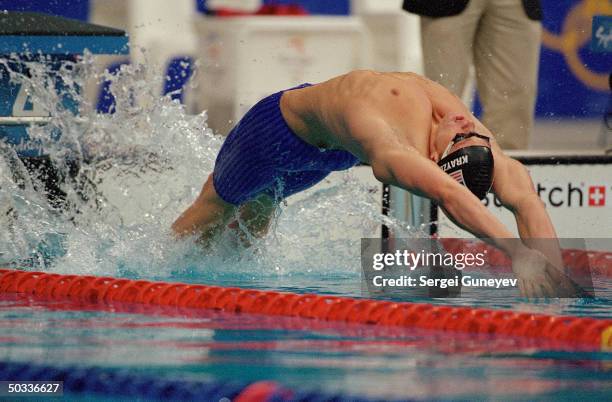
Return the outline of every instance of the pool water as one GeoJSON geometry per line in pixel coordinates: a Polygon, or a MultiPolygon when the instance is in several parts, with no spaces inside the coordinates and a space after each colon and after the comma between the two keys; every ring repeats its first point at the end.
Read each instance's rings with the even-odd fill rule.
{"type": "Polygon", "coordinates": [[[545,398],[572,400],[588,398],[604,399],[612,391],[610,379],[610,353],[574,350],[560,351],[543,341],[466,335],[406,329],[322,322],[302,319],[270,317],[142,306],[108,306],[108,311],[82,310],[89,307],[76,303],[39,302],[16,296],[3,299],[0,304],[0,356],[3,361],[34,362],[43,364],[130,368],[130,372],[154,375],[161,378],[206,379],[275,380],[288,387],[388,398],[443,399],[476,399],[531,400],[545,398]]]}
{"type": "MultiPolygon", "coordinates": [[[[207,115],[190,116],[181,105],[155,93],[144,68],[125,65],[117,76],[96,77],[110,79],[117,106],[115,115],[98,115],[84,98],[80,120],[63,110],[52,95],[55,89],[41,86],[36,76],[11,75],[13,80],[27,86],[53,118],[50,125],[33,127],[29,135],[46,145],[57,168],[66,173],[66,148],[81,165],[80,174],[62,185],[71,206],[61,213],[53,210],[34,182],[16,180],[15,167],[21,167],[15,154],[4,148],[0,154],[0,213],[0,227],[0,265],[50,272],[135,278],[361,297],[360,238],[372,236],[383,222],[400,237],[422,236],[427,228],[414,228],[380,213],[380,189],[366,186],[350,173],[343,173],[306,194],[281,206],[270,234],[244,250],[231,232],[209,250],[201,250],[192,239],[176,240],[168,230],[173,220],[195,198],[212,167],[223,138],[206,127],[207,115]],[[52,133],[59,129],[64,133],[59,144],[52,133]],[[79,188],[83,180],[92,185],[79,188]]],[[[90,306],[68,302],[45,302],[14,295],[0,295],[0,360],[68,366],[74,365],[125,368],[166,378],[274,380],[291,387],[340,391],[351,394],[422,399],[546,399],[565,400],[606,399],[611,393],[611,353],[571,348],[562,351],[545,343],[498,337],[477,337],[468,335],[321,322],[308,320],[138,306],[90,306]]],[[[425,299],[414,294],[405,300],[608,318],[612,318],[612,287],[609,278],[594,278],[600,291],[593,300],[553,300],[535,303],[493,290],[478,297],[469,294],[457,299],[425,299]]],[[[62,70],[65,91],[91,79],[91,60],[86,59],[75,68],[62,70]]]]}

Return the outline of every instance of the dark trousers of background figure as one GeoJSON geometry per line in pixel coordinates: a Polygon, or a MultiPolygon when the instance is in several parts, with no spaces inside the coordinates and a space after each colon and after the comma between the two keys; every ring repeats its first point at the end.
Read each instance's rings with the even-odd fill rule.
{"type": "Polygon", "coordinates": [[[477,88],[483,108],[483,122],[495,135],[500,146],[505,149],[528,149],[530,136],[533,128],[534,110],[537,93],[537,80],[541,35],[541,23],[528,17],[521,0],[470,0],[466,8],[458,15],[446,17],[421,17],[421,29],[425,75],[429,78],[438,82],[461,98],[469,79],[470,65],[474,66],[477,88]]]}

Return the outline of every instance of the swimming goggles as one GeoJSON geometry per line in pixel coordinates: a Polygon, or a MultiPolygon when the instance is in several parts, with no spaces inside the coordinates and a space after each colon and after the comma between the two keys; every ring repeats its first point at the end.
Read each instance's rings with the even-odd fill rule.
{"type": "Polygon", "coordinates": [[[456,144],[461,141],[465,140],[472,137],[476,137],[485,140],[490,144],[491,137],[490,139],[490,137],[473,132],[468,132],[470,133],[457,133],[453,139],[451,141],[445,150],[442,156],[442,158],[446,157],[452,146],[456,144]]]}

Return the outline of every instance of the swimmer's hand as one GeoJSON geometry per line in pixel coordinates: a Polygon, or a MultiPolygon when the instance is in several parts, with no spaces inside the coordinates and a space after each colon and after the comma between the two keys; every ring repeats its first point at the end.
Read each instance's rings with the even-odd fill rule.
{"type": "Polygon", "coordinates": [[[561,268],[556,267],[539,251],[524,247],[512,256],[512,268],[518,279],[519,288],[522,296],[530,298],[545,297],[582,297],[585,292],[575,283],[565,275],[561,268]]]}

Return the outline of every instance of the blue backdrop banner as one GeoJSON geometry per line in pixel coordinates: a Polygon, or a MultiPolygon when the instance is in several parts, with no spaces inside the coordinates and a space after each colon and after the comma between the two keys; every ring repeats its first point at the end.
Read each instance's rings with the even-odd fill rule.
{"type": "Polygon", "coordinates": [[[591,49],[592,25],[593,17],[597,15],[612,15],[612,0],[542,0],[544,14],[541,61],[540,66],[538,100],[536,110],[537,116],[553,117],[557,116],[578,118],[603,116],[607,108],[610,91],[609,86],[609,75],[612,70],[612,53],[595,52],[591,49]]]}
{"type": "Polygon", "coordinates": [[[38,12],[76,19],[83,21],[87,21],[89,17],[89,0],[0,0],[0,10],[34,12],[38,12]]]}

